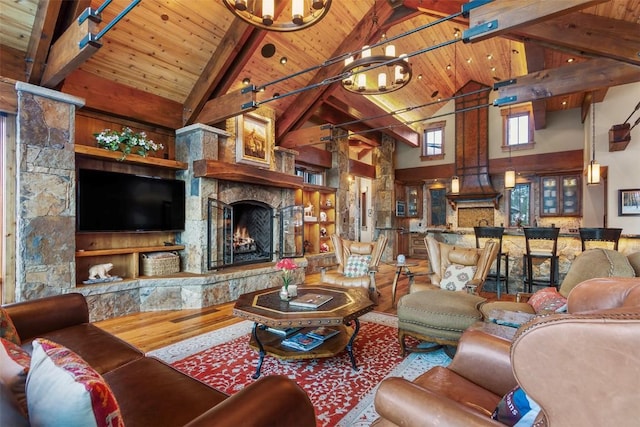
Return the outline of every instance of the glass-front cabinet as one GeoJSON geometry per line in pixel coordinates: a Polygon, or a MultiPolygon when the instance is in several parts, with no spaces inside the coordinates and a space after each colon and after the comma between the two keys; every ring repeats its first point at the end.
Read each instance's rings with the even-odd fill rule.
{"type": "Polygon", "coordinates": [[[414,218],[421,216],[421,205],[422,201],[421,194],[421,187],[417,185],[411,185],[406,187],[406,206],[407,208],[406,212],[406,216],[414,218]]]}
{"type": "Polygon", "coordinates": [[[573,175],[545,176],[541,178],[541,204],[540,208],[541,216],[581,216],[581,178],[579,174],[573,175]]]}

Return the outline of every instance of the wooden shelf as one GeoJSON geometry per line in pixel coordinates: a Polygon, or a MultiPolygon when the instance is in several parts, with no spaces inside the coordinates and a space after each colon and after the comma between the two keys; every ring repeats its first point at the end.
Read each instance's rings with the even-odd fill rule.
{"type": "Polygon", "coordinates": [[[91,257],[107,255],[136,254],[150,252],[156,252],[169,251],[184,250],[185,247],[181,245],[170,245],[164,246],[148,246],[140,247],[118,248],[109,249],[87,250],[77,250],[75,256],[78,257],[91,257]]]}
{"type": "Polygon", "coordinates": [[[134,154],[127,155],[125,159],[121,161],[123,152],[111,151],[101,148],[90,146],[75,144],[74,149],[75,153],[82,156],[93,158],[120,161],[124,163],[145,165],[177,170],[188,170],[188,164],[174,160],[170,160],[154,157],[145,157],[134,154]]]}

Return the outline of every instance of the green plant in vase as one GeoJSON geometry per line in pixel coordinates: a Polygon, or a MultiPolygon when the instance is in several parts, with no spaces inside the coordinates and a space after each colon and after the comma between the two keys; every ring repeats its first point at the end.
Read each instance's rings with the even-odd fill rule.
{"type": "Polygon", "coordinates": [[[120,160],[124,160],[131,153],[145,157],[149,151],[155,152],[164,148],[162,144],[157,144],[148,138],[145,132],[135,133],[130,127],[123,127],[121,131],[106,129],[99,133],[94,134],[98,147],[113,151],[120,151],[124,154],[120,160]]]}

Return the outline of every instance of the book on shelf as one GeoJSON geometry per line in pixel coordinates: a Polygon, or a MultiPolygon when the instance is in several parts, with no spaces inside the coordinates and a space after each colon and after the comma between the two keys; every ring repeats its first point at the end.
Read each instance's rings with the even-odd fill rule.
{"type": "Polygon", "coordinates": [[[337,329],[324,326],[320,326],[306,333],[309,337],[319,339],[323,341],[338,334],[340,331],[337,329]]]}
{"type": "Polygon", "coordinates": [[[300,327],[281,328],[273,327],[266,327],[265,330],[269,332],[280,336],[285,337],[289,336],[298,331],[302,328],[300,327]]]}
{"type": "Polygon", "coordinates": [[[283,340],[281,344],[290,348],[297,350],[304,351],[308,351],[313,349],[322,344],[324,340],[317,339],[309,336],[303,333],[298,333],[283,340]]]}
{"type": "Polygon", "coordinates": [[[288,303],[293,306],[308,308],[317,308],[334,298],[332,296],[328,295],[312,293],[308,293],[295,298],[288,303]]]}

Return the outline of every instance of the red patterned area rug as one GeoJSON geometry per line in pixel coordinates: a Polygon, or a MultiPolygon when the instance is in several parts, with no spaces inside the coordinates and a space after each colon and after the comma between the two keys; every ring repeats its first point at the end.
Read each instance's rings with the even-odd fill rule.
{"type": "MultiPolygon", "coordinates": [[[[280,374],[292,378],[306,391],[314,405],[318,426],[367,426],[378,417],[372,403],[378,385],[386,376],[401,376],[411,380],[433,366],[449,364],[450,360],[441,350],[425,354],[411,354],[405,358],[401,358],[397,336],[397,320],[395,316],[377,313],[369,313],[361,318],[361,328],[354,344],[354,351],[359,371],[353,371],[346,351],[332,358],[285,361],[266,355],[261,376],[280,374]]],[[[229,394],[233,394],[254,381],[251,377],[255,372],[258,359],[257,352],[248,345],[252,323],[244,322],[149,353],[166,361],[183,372],[229,394]]]]}

